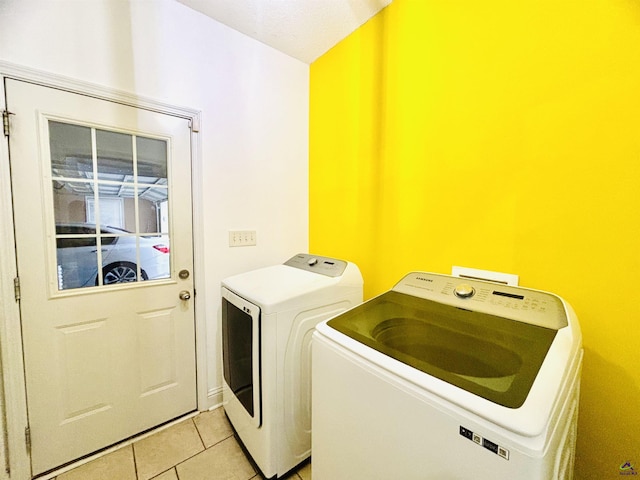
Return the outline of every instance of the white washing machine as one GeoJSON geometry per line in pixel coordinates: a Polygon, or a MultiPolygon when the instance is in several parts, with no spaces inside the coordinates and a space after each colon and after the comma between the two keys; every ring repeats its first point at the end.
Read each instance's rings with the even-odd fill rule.
{"type": "Polygon", "coordinates": [[[393,289],[345,313],[318,325],[313,338],[313,480],[391,480],[451,480],[455,479],[526,480],[572,479],[582,356],[581,334],[576,316],[570,306],[557,295],[534,290],[417,271],[404,277],[393,289]]]}
{"type": "Polygon", "coordinates": [[[361,303],[363,296],[363,279],[356,264],[340,260],[300,253],[281,265],[267,267],[227,278],[222,283],[223,391],[223,403],[225,411],[241,441],[266,478],[281,476],[309,457],[311,448],[311,340],[314,329],[318,323],[361,303]]]}

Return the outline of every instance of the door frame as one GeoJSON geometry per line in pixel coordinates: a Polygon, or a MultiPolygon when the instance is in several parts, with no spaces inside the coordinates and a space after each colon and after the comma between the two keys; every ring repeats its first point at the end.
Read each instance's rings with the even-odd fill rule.
{"type": "MultiPolygon", "coordinates": [[[[28,422],[19,302],[15,300],[14,280],[17,276],[16,254],[14,248],[0,248],[0,318],[4,319],[0,324],[0,441],[0,479],[31,479],[30,455],[26,447],[26,430],[28,422]]],[[[194,274],[194,292],[204,291],[204,276],[198,267],[204,263],[202,188],[197,179],[202,178],[201,137],[200,133],[201,111],[191,108],[167,104],[153,99],[71,78],[37,70],[0,60],[0,110],[6,110],[4,79],[10,78],[66,91],[187,119],[191,127],[192,194],[194,274]]],[[[207,384],[207,358],[205,310],[205,295],[195,295],[196,370],[197,410],[207,410],[210,402],[207,384]]],[[[0,132],[2,139],[0,143],[0,245],[9,246],[15,244],[8,141],[5,141],[4,133],[0,132]]]]}

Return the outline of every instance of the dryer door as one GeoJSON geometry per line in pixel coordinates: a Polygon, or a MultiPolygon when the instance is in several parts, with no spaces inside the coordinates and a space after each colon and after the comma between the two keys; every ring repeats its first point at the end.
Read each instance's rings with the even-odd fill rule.
{"type": "Polygon", "coordinates": [[[223,287],[222,292],[222,314],[223,366],[224,380],[233,397],[230,401],[236,401],[240,403],[250,418],[250,423],[256,427],[261,426],[260,384],[260,308],[223,287]]]}

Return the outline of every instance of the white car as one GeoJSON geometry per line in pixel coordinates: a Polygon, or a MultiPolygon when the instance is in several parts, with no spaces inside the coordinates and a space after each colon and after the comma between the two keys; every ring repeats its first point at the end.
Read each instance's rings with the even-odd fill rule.
{"type": "MultiPolygon", "coordinates": [[[[102,227],[100,232],[102,259],[102,277],[104,285],[138,281],[138,267],[137,242],[139,242],[139,259],[141,280],[170,278],[170,252],[167,236],[138,236],[123,229],[112,227],[102,227]]],[[[59,290],[87,287],[99,285],[96,226],[91,224],[56,224],[57,244],[58,286],[59,290]]]]}

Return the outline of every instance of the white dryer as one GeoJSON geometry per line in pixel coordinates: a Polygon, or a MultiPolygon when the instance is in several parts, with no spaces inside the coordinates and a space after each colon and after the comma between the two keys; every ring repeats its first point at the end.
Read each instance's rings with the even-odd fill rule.
{"type": "Polygon", "coordinates": [[[363,281],[359,269],[351,262],[300,253],[281,265],[271,266],[226,278],[222,283],[223,391],[223,405],[227,415],[241,441],[266,478],[281,476],[309,457],[311,448],[311,339],[316,324],[362,303],[363,281]]]}
{"type": "Polygon", "coordinates": [[[571,480],[573,473],[582,350],[581,334],[576,316],[568,304],[556,295],[535,290],[415,271],[402,279],[392,290],[317,326],[313,341],[313,475],[315,480],[386,480],[393,478],[408,480],[480,479],[485,480],[571,480]]]}

